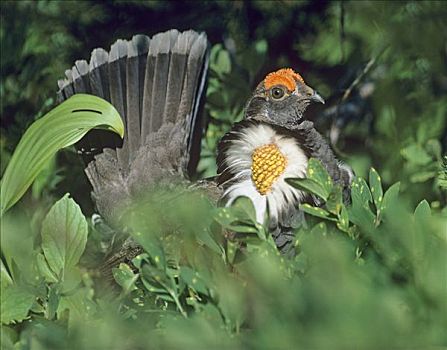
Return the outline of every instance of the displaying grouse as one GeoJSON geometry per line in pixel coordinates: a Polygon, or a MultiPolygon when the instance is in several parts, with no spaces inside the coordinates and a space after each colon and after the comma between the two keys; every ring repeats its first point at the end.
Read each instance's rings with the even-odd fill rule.
{"type": "Polygon", "coordinates": [[[248,102],[245,111],[245,119],[235,125],[221,140],[218,146],[218,185],[224,189],[223,202],[229,206],[237,197],[244,196],[250,198],[254,205],[258,222],[267,224],[279,249],[284,252],[289,251],[293,238],[293,230],[304,221],[297,206],[301,203],[306,202],[319,205],[318,199],[289,185],[284,179],[291,178],[305,178],[308,160],[312,157],[320,160],[335,183],[347,191],[352,180],[352,172],[346,165],[339,163],[325,140],[314,128],[311,122],[302,120],[304,113],[311,102],[325,103],[322,97],[313,89],[306,85],[302,77],[291,69],[281,69],[267,75],[257,87],[248,102]]]}
{"type": "MultiPolygon", "coordinates": [[[[200,141],[203,125],[199,108],[205,85],[208,62],[206,34],[190,31],[171,30],[151,37],[136,35],[129,41],[119,40],[111,46],[110,53],[100,48],[93,51],[89,62],[77,61],[71,70],[66,71],[66,79],[59,81],[59,100],[63,101],[76,93],[87,93],[102,97],[113,104],[122,117],[125,125],[125,136],[122,142],[109,133],[98,131],[91,132],[78,146],[87,164],[85,171],[93,188],[92,195],[99,213],[110,226],[119,225],[122,210],[153,186],[186,179],[194,169],[200,154],[200,141]]],[[[244,120],[236,124],[220,141],[218,149],[218,174],[216,182],[210,182],[208,187],[221,191],[223,205],[230,205],[237,196],[247,196],[253,201],[259,222],[267,223],[281,252],[289,250],[296,222],[300,220],[298,204],[304,201],[311,201],[312,197],[289,186],[283,179],[290,177],[305,177],[308,158],[313,157],[320,159],[334,180],[345,188],[349,187],[351,173],[337,161],[323,137],[314,129],[312,123],[303,121],[303,115],[310,102],[325,102],[315,91],[305,84],[301,76],[290,69],[282,69],[266,76],[247,103],[244,120]]]]}

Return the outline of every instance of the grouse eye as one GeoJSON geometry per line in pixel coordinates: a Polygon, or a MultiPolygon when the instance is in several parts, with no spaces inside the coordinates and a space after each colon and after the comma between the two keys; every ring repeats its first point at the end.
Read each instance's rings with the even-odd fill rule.
{"type": "Polygon", "coordinates": [[[285,94],[285,90],[279,87],[273,87],[271,91],[271,96],[275,99],[281,99],[285,94]]]}

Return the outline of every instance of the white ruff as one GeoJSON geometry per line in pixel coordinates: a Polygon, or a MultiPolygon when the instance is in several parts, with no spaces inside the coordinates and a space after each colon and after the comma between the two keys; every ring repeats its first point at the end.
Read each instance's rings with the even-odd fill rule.
{"type": "Polygon", "coordinates": [[[285,178],[294,177],[305,178],[308,160],[302,149],[298,145],[295,139],[285,136],[277,134],[274,129],[267,125],[259,124],[261,125],[252,125],[238,132],[238,140],[233,140],[226,152],[226,163],[230,171],[237,174],[233,179],[238,178],[239,181],[230,185],[225,191],[224,196],[228,198],[227,206],[231,205],[236,198],[241,196],[245,196],[251,199],[256,210],[257,221],[262,224],[264,223],[266,212],[268,208],[270,220],[277,221],[282,211],[291,206],[295,207],[303,196],[304,194],[291,186],[284,181],[285,178]],[[268,144],[273,144],[277,146],[287,162],[285,170],[274,182],[270,191],[265,195],[261,195],[257,190],[252,180],[251,175],[252,155],[255,149],[268,144]]]}

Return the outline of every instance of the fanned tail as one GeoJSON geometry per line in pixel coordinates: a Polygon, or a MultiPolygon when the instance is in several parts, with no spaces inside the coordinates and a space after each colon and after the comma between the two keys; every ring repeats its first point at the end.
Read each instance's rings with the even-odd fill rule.
{"type": "Polygon", "coordinates": [[[86,93],[98,96],[112,103],[123,119],[125,127],[125,135],[123,140],[111,133],[99,130],[92,130],[77,146],[87,165],[86,173],[93,187],[93,197],[101,214],[107,218],[115,215],[120,206],[127,205],[131,198],[143,188],[164,179],[167,174],[177,174],[187,178],[199,156],[200,139],[202,130],[202,124],[198,117],[200,101],[205,85],[208,63],[206,34],[190,30],[183,32],[171,30],[166,32],[157,34],[151,38],[144,35],[136,35],[130,40],[118,40],[111,47],[109,52],[99,48],[92,52],[90,61],[76,61],[72,69],[65,71],[66,79],[59,81],[58,101],[62,101],[77,93],[86,93]]]}

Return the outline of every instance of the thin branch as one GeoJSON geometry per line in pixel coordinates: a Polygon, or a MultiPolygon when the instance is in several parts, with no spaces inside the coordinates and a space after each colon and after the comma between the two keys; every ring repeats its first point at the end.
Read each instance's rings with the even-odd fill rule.
{"type": "Polygon", "coordinates": [[[387,45],[386,47],[381,50],[378,54],[370,59],[362,71],[345,91],[339,104],[340,104],[346,101],[352,92],[353,90],[369,72],[376,62],[379,57],[385,52],[388,47],[387,45]]]}

